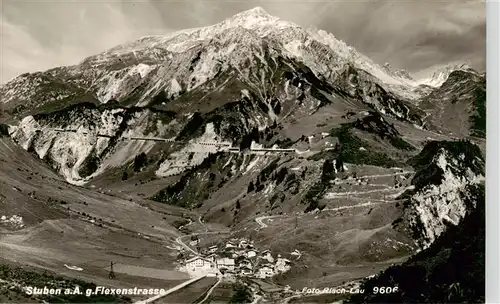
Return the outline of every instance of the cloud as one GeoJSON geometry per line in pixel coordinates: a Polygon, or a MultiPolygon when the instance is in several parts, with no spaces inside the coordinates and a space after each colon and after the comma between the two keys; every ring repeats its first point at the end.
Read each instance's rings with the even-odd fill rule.
{"type": "Polygon", "coordinates": [[[369,3],[351,2],[339,2],[335,5],[335,9],[342,11],[336,18],[325,18],[320,21],[320,26],[332,32],[338,37],[379,63],[389,62],[393,66],[415,72],[433,65],[437,65],[455,61],[466,61],[477,69],[484,69],[486,40],[485,35],[485,6],[483,1],[397,1],[389,2],[378,1],[369,3]]]}
{"type": "Polygon", "coordinates": [[[5,1],[3,5],[1,30],[0,83],[7,81],[22,73],[43,70],[58,66],[76,64],[86,57],[98,53],[122,43],[134,40],[148,34],[162,34],[172,30],[165,26],[157,12],[149,4],[112,2],[107,3],[90,1],[86,2],[73,0],[61,2],[39,2],[5,1]]]}

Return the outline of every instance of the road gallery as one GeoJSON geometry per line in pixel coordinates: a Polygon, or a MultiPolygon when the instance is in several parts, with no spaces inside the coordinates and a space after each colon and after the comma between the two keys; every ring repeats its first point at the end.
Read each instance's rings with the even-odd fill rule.
{"type": "Polygon", "coordinates": [[[214,10],[196,9],[177,3],[138,6],[131,0],[129,10],[115,0],[117,12],[142,26],[100,22],[116,7],[92,5],[92,13],[85,7],[90,1],[78,1],[78,9],[62,5],[66,1],[44,1],[44,5],[12,1],[5,7],[12,35],[8,35],[6,65],[8,77],[0,82],[0,302],[72,302],[201,303],[214,302],[253,303],[342,301],[352,303],[440,303],[445,302],[484,303],[485,234],[487,82],[484,53],[485,1],[467,1],[467,15],[460,1],[434,1],[421,6],[421,1],[336,1],[293,1],[299,3],[263,4],[278,15],[272,15],[259,6],[239,12],[222,0],[209,1],[214,10]],[[49,48],[55,35],[72,37],[70,48],[49,48]],[[424,54],[407,42],[421,39],[433,50],[424,54]],[[25,52],[25,35],[37,33],[32,52],[25,52]],[[450,31],[442,19],[454,21],[460,32],[450,31]],[[431,28],[420,20],[433,20],[431,28]],[[308,18],[316,12],[324,13],[317,18],[308,18]],[[21,24],[26,33],[15,33],[21,24]]]}

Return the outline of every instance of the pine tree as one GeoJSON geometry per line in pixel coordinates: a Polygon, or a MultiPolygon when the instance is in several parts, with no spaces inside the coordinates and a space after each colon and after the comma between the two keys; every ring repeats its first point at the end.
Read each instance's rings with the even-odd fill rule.
{"type": "Polygon", "coordinates": [[[247,189],[247,193],[249,193],[253,191],[254,191],[255,187],[252,180],[251,182],[250,180],[250,182],[247,189]]]}

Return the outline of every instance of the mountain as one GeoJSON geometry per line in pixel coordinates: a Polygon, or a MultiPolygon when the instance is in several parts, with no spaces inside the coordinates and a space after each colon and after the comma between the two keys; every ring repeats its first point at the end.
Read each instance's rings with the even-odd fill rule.
{"type": "Polygon", "coordinates": [[[60,105],[80,99],[103,102],[114,99],[127,104],[146,105],[163,90],[170,96],[184,91],[188,92],[194,90],[220,73],[238,73],[243,80],[257,87],[262,85],[260,72],[254,75],[244,67],[257,64],[263,65],[266,78],[270,77],[269,73],[282,67],[284,63],[276,62],[281,57],[285,57],[289,60],[302,62],[319,78],[330,81],[334,80],[335,76],[347,63],[351,63],[377,77],[377,82],[383,83],[404,95],[410,95],[412,89],[403,79],[389,74],[382,68],[341,41],[321,30],[310,29],[306,30],[292,23],[283,21],[269,15],[259,7],[236,15],[216,25],[204,28],[177,32],[167,36],[150,36],[131,43],[115,47],[103,53],[87,58],[76,66],[56,68],[49,71],[22,75],[0,88],[6,113],[17,114],[32,113],[38,109],[44,110],[56,108],[60,105]],[[23,107],[29,101],[33,102],[33,96],[37,96],[37,104],[28,109],[23,107]]]}
{"type": "Polygon", "coordinates": [[[473,136],[483,138],[486,136],[486,81],[485,77],[472,70],[466,70],[460,69],[449,73],[445,81],[437,88],[421,100],[419,105],[428,115],[425,121],[432,129],[462,137],[473,136]]]}
{"type": "MultiPolygon", "coordinates": [[[[347,303],[391,303],[414,302],[426,303],[437,302],[470,303],[485,303],[484,279],[485,266],[484,262],[485,254],[485,204],[478,204],[477,208],[465,217],[460,225],[452,227],[440,236],[428,249],[417,254],[401,265],[393,266],[373,278],[367,279],[363,284],[364,290],[371,290],[378,286],[389,286],[398,287],[398,293],[355,295],[347,303]]],[[[469,203],[474,204],[475,200],[484,201],[484,187],[478,186],[470,189],[471,199],[469,203]]]]}
{"type": "Polygon", "coordinates": [[[394,71],[390,64],[389,63],[385,63],[383,66],[384,70],[390,75],[404,79],[408,81],[412,81],[414,82],[415,80],[411,74],[407,71],[405,69],[401,69],[394,71]]]}
{"type": "MultiPolygon", "coordinates": [[[[77,66],[57,68],[41,73],[21,75],[1,88],[5,109],[16,117],[24,116],[20,130],[12,135],[25,145],[32,142],[33,129],[43,115],[26,115],[33,112],[55,112],[60,114],[50,116],[50,127],[78,129],[81,125],[88,132],[99,114],[85,115],[73,120],[65,120],[66,115],[75,115],[75,110],[63,107],[81,101],[87,101],[86,106],[116,101],[120,107],[138,107],[134,114],[143,124],[152,119],[147,112],[139,119],[141,109],[176,113],[177,118],[172,121],[173,135],[176,127],[186,123],[189,115],[196,111],[204,120],[199,130],[212,121],[223,141],[250,131],[253,127],[264,128],[277,119],[297,119],[339,99],[349,103],[358,103],[361,108],[373,108],[394,117],[420,125],[424,114],[405,99],[398,97],[396,86],[411,90],[402,80],[385,73],[382,68],[332,36],[322,31],[304,30],[296,25],[271,16],[257,8],[239,14],[211,27],[178,32],[166,37],[146,37],[135,42],[113,48],[101,54],[87,58],[77,66]],[[221,116],[230,124],[221,124],[221,116]],[[69,111],[73,114],[61,114],[69,111]]],[[[66,145],[53,154],[68,154],[69,166],[58,161],[61,172],[71,181],[79,182],[91,173],[99,174],[104,168],[80,176],[78,172],[87,160],[114,158],[105,154],[111,151],[119,151],[114,142],[99,141],[97,150],[85,145],[86,139],[65,134],[60,140],[67,141],[67,135],[78,141],[74,146],[84,145],[77,156],[74,151],[66,151],[66,145]]],[[[117,126],[133,123],[113,120],[107,111],[96,126],[98,133],[117,137],[123,132],[117,126]]],[[[46,151],[54,135],[46,132],[34,141],[38,151],[46,151]]],[[[154,122],[150,121],[142,130],[125,131],[125,134],[165,136],[163,132],[144,133],[154,122]]],[[[117,160],[116,164],[129,161],[130,157],[117,160]]],[[[147,151],[137,148],[135,154],[147,151]]],[[[46,152],[37,154],[43,159],[46,152]]],[[[123,111],[117,108],[109,111],[123,111]]]]}
{"type": "MultiPolygon", "coordinates": [[[[462,66],[441,72],[430,81],[420,82],[404,70],[395,71],[388,65],[381,66],[325,31],[302,27],[270,15],[260,7],[238,14],[212,26],[181,31],[163,36],[148,36],[87,58],[78,64],[19,76],[0,88],[2,99],[2,149],[5,159],[19,157],[18,165],[29,163],[57,173],[59,187],[65,197],[52,197],[50,202],[63,200],[74,212],[75,221],[65,226],[77,225],[78,220],[109,218],[109,206],[116,203],[118,212],[103,227],[158,242],[170,257],[183,256],[189,246],[182,243],[182,237],[205,236],[198,250],[213,244],[223,245],[232,238],[251,238],[259,248],[292,259],[292,252],[300,252],[300,260],[294,260],[292,270],[272,278],[273,283],[300,288],[312,280],[319,285],[334,286],[371,275],[432,246],[451,227],[456,227],[482,202],[472,203],[474,190],[484,179],[484,76],[462,66]],[[12,152],[14,143],[23,149],[23,153],[12,152]],[[102,199],[102,211],[93,194],[102,199]],[[78,193],[78,203],[68,199],[78,193]],[[460,113],[451,121],[448,113],[460,113]]],[[[3,176],[6,188],[32,193],[32,182],[23,184],[22,180],[32,176],[16,175],[16,180],[3,176]]],[[[56,246],[55,240],[47,240],[43,246],[56,246]]],[[[37,208],[54,208],[53,204],[39,204],[37,208]]],[[[18,211],[21,217],[29,216],[26,208],[18,211]]],[[[35,228],[42,234],[51,225],[35,228]]]]}
{"type": "Polygon", "coordinates": [[[465,63],[460,64],[449,64],[438,68],[434,71],[427,77],[421,79],[417,81],[420,84],[426,85],[434,87],[438,87],[442,85],[448,78],[452,72],[457,71],[461,71],[477,73],[469,66],[465,63]]]}
{"type": "Polygon", "coordinates": [[[443,141],[441,142],[431,142],[425,146],[421,153],[410,160],[416,171],[411,183],[415,187],[403,195],[408,198],[405,204],[405,216],[411,220],[402,223],[409,223],[415,237],[426,249],[449,226],[457,226],[468,212],[475,209],[477,205],[483,202],[477,197],[470,197],[471,190],[484,182],[485,160],[479,147],[467,141],[451,142],[443,141]]]}

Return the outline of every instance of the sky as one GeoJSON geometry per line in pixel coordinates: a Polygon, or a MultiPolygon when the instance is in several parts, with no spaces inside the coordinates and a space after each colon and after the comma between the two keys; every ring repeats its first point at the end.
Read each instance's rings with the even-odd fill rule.
{"type": "Polygon", "coordinates": [[[448,63],[466,63],[480,71],[485,70],[486,29],[484,0],[391,0],[341,0],[262,1],[252,0],[181,0],[177,1],[143,0],[0,0],[0,83],[4,83],[22,73],[40,71],[59,66],[76,64],[86,57],[102,52],[114,46],[137,39],[143,36],[167,34],[177,30],[215,24],[239,12],[258,6],[262,7],[270,14],[306,27],[311,26],[330,32],[379,64],[389,63],[393,68],[403,68],[412,73],[418,74],[448,63]]]}

